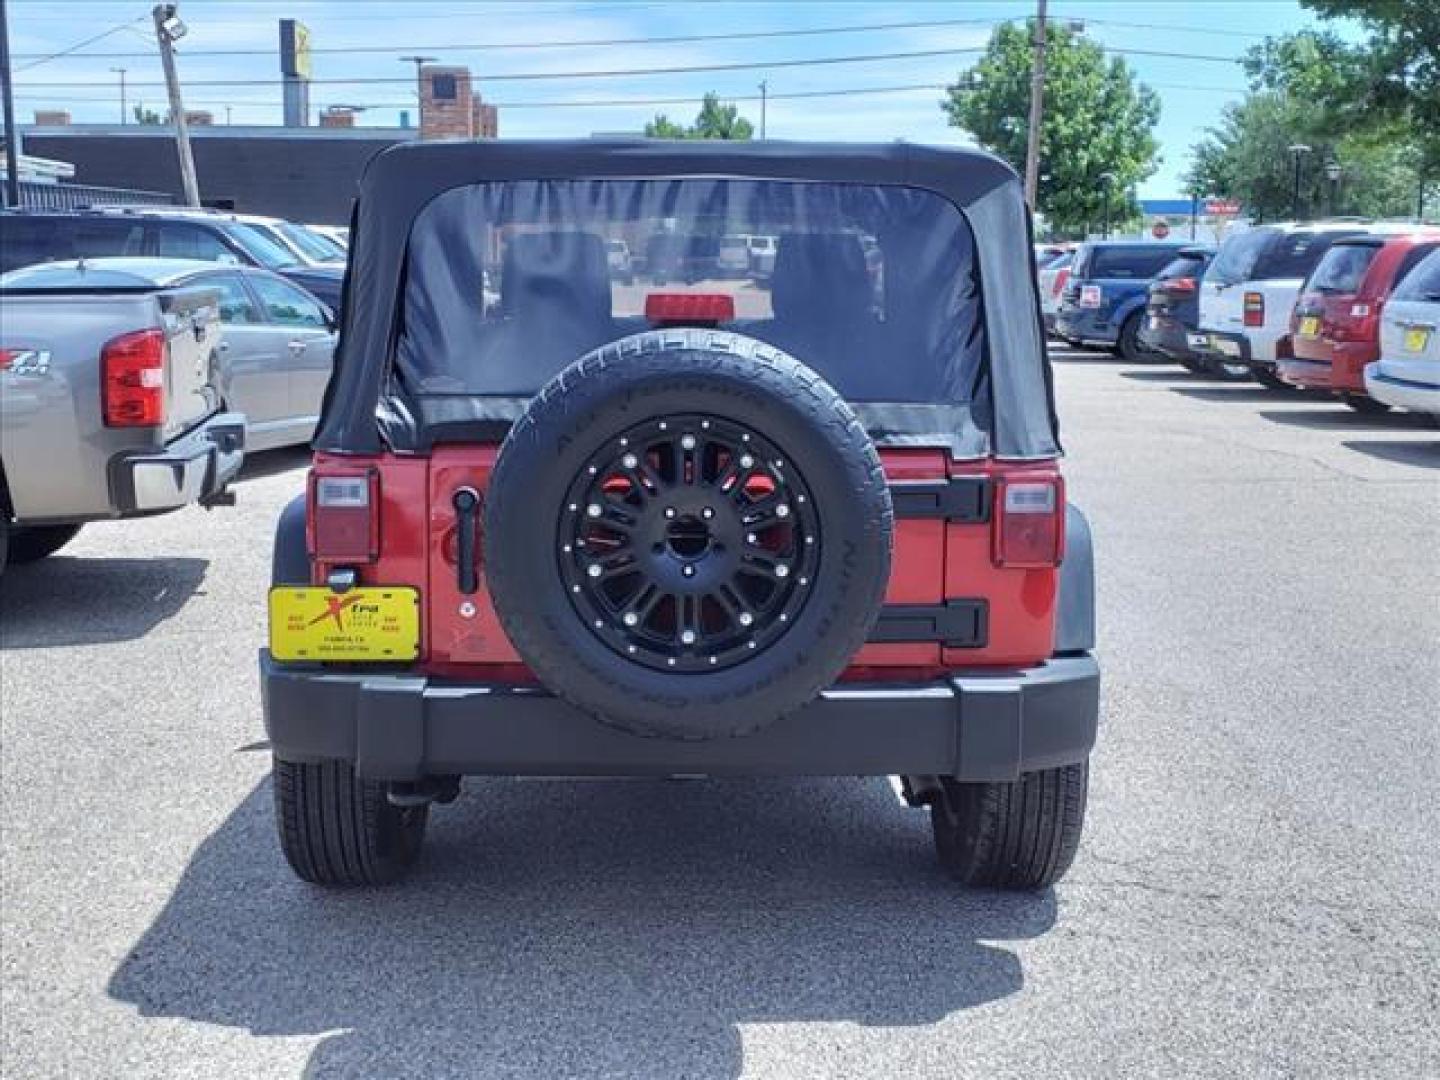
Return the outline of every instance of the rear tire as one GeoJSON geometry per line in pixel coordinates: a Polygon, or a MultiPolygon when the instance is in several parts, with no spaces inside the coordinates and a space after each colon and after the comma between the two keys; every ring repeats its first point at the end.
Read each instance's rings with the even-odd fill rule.
{"type": "Polygon", "coordinates": [[[1015,782],[962,783],[941,778],[941,793],[930,805],[937,853],[942,866],[951,876],[966,886],[1021,890],[1041,889],[1056,883],[1073,863],[1082,831],[1088,793],[1088,761],[1023,775],[1015,782]]]}
{"type": "MultiPolygon", "coordinates": [[[[1391,412],[1391,406],[1366,395],[1355,393],[1343,393],[1341,398],[1347,406],[1358,413],[1365,415],[1378,415],[1391,412]]],[[[12,553],[14,542],[12,539],[12,553]]]]}
{"type": "Polygon", "coordinates": [[[22,564],[34,562],[53,554],[74,538],[82,528],[80,524],[25,527],[10,526],[7,561],[12,564],[22,564]]]}
{"type": "Polygon", "coordinates": [[[1151,361],[1157,358],[1156,354],[1145,348],[1139,340],[1139,330],[1142,312],[1136,312],[1127,317],[1121,328],[1114,351],[1120,357],[1128,363],[1141,363],[1151,361]]]}
{"type": "Polygon", "coordinates": [[[276,817],[282,851],[295,873],[305,881],[328,886],[376,885],[396,880],[408,870],[420,853],[428,816],[428,806],[398,807],[389,803],[386,783],[358,778],[349,762],[328,761],[313,765],[276,760],[272,763],[276,817]]]}

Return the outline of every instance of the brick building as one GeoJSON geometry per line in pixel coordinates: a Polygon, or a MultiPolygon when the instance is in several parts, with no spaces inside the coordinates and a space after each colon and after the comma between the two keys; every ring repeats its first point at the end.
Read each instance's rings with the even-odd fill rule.
{"type": "Polygon", "coordinates": [[[422,140],[494,138],[498,136],[498,112],[495,106],[486,104],[473,87],[473,78],[469,68],[461,66],[425,65],[420,70],[420,128],[422,140]]]}

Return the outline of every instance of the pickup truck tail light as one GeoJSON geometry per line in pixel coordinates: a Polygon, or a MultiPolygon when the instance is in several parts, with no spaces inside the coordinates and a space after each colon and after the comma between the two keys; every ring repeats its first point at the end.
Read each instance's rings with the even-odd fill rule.
{"type": "Polygon", "coordinates": [[[1053,298],[1057,298],[1061,296],[1070,277],[1070,271],[1068,267],[1062,268],[1056,272],[1051,294],[1053,298]]]}
{"type": "Polygon", "coordinates": [[[1259,292],[1246,292],[1243,297],[1243,325],[1247,327],[1263,327],[1265,322],[1265,306],[1264,295],[1259,292]]]}
{"type": "Polygon", "coordinates": [[[1063,479],[1055,477],[1037,480],[1002,480],[998,483],[994,531],[994,560],[997,565],[1008,567],[1051,567],[1059,565],[1063,556],[1065,501],[1063,479]]]}
{"type": "Polygon", "coordinates": [[[309,480],[307,526],[307,539],[311,557],[318,562],[351,564],[373,562],[379,557],[379,501],[380,487],[378,470],[323,474],[312,472],[309,480]]]}
{"type": "Polygon", "coordinates": [[[101,348],[102,417],[106,427],[159,427],[165,422],[165,375],[166,339],[163,329],[153,328],[114,337],[101,348]]]}
{"type": "Polygon", "coordinates": [[[1180,277],[1165,280],[1161,287],[1169,292],[1183,294],[1194,293],[1197,288],[1197,280],[1192,277],[1180,277]]]}

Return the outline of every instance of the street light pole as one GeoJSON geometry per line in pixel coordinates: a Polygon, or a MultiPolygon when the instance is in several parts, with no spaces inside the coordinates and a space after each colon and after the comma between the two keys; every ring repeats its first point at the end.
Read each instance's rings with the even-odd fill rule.
{"type": "Polygon", "coordinates": [[[5,204],[15,207],[20,205],[18,178],[19,159],[21,150],[14,117],[12,77],[8,38],[8,16],[4,0],[0,0],[0,100],[0,110],[3,114],[3,130],[6,154],[5,204]]]}
{"type": "Polygon", "coordinates": [[[1329,182],[1329,212],[1331,217],[1335,217],[1339,211],[1339,188],[1342,171],[1342,166],[1336,161],[1332,159],[1325,166],[1325,172],[1329,182]]]}
{"type": "Polygon", "coordinates": [[[174,126],[182,182],[186,204],[193,207],[201,206],[198,185],[178,76],[174,58],[174,43],[186,33],[185,25],[178,17],[175,3],[160,3],[153,8],[152,14],[168,91],[172,122],[174,126]]]}
{"type": "Polygon", "coordinates": [[[1046,48],[1046,0],[1038,0],[1033,42],[1034,53],[1031,81],[1025,171],[1025,197],[1033,212],[1036,206],[1039,166],[1039,151],[1044,99],[1046,48]]]}
{"type": "Polygon", "coordinates": [[[1117,178],[1114,173],[1108,171],[1101,174],[1099,178],[1102,185],[1103,227],[1102,238],[1108,240],[1110,236],[1110,205],[1111,187],[1117,178]]]}
{"type": "Polygon", "coordinates": [[[1288,150],[1292,156],[1293,164],[1292,203],[1292,216],[1295,221],[1301,220],[1300,204],[1301,192],[1301,164],[1302,156],[1311,152],[1311,147],[1305,144],[1296,143],[1289,146],[1288,150]]]}
{"type": "Polygon", "coordinates": [[[118,74],[119,80],[120,124],[125,126],[127,119],[126,73],[128,69],[123,67],[111,67],[109,72],[118,74]]]}

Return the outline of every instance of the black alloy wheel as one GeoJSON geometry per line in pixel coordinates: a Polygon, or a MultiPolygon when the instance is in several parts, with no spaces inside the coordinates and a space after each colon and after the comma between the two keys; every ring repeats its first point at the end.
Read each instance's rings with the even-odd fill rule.
{"type": "Polygon", "coordinates": [[[819,517],[805,481],[777,445],[741,424],[718,417],[693,414],[653,419],[629,429],[594,455],[573,479],[559,526],[560,571],[579,617],[617,654],[650,667],[674,671],[719,670],[744,661],[783,636],[810,596],[820,552],[819,517]]]}

